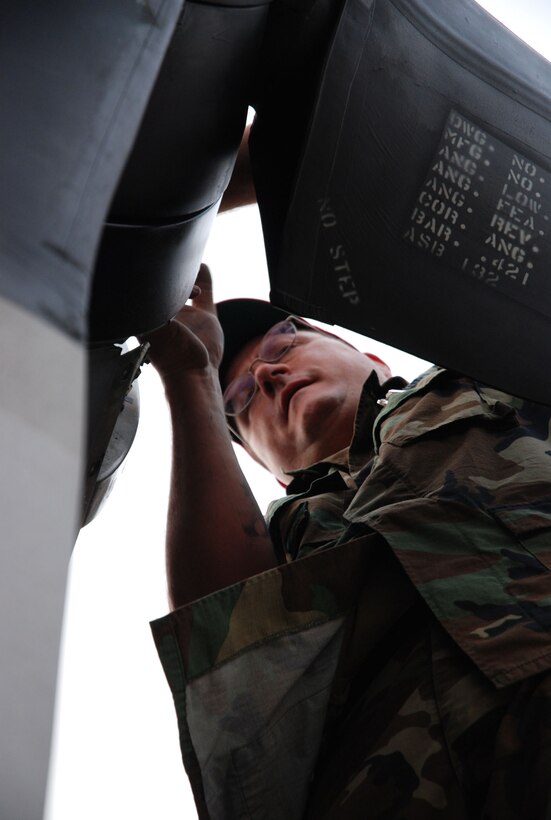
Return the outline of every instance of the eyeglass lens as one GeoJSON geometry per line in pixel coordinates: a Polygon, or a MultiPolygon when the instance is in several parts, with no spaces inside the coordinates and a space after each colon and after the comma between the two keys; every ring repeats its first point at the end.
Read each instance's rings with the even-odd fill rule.
{"type": "MultiPolygon", "coordinates": [[[[296,328],[293,322],[288,319],[273,326],[264,336],[259,347],[257,355],[251,364],[251,369],[256,361],[261,361],[272,363],[277,361],[293,346],[296,335],[296,328]]],[[[250,371],[237,377],[229,384],[224,393],[224,408],[227,415],[234,416],[240,414],[248,405],[256,393],[257,385],[254,374],[250,371]]]]}

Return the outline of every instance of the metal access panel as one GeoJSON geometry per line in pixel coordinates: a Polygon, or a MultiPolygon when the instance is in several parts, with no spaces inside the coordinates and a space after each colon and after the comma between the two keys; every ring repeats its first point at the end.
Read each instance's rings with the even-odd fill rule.
{"type": "Polygon", "coordinates": [[[272,301],[286,309],[353,329],[513,393],[542,402],[551,402],[551,381],[543,376],[550,364],[551,295],[551,65],[471,0],[347,0],[324,66],[298,176],[287,213],[277,260],[271,259],[272,301]]]}
{"type": "Polygon", "coordinates": [[[0,397],[0,518],[2,525],[0,556],[0,817],[4,820],[39,820],[43,815],[67,566],[79,523],[86,428],[87,357],[84,342],[94,259],[104,219],[181,10],[181,0],[132,0],[83,2],[64,0],[43,4],[27,0],[3,3],[0,34],[2,121],[0,160],[0,335],[3,388],[0,397]]]}

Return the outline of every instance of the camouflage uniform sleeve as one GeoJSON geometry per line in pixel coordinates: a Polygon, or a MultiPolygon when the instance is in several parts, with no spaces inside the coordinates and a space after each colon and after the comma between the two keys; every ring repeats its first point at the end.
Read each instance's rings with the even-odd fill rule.
{"type": "Polygon", "coordinates": [[[268,517],[270,532],[282,566],[205,597],[152,623],[154,638],[172,692],[177,713],[182,754],[201,819],[265,816],[265,805],[279,806],[277,816],[289,820],[302,816],[324,728],[328,706],[343,645],[349,631],[347,625],[361,595],[369,553],[363,548],[365,539],[351,539],[345,548],[332,549],[347,528],[342,516],[355,491],[335,466],[322,464],[293,484],[303,483],[301,490],[273,504],[268,517]]]}
{"type": "Polygon", "coordinates": [[[184,764],[191,782],[200,818],[214,820],[265,815],[266,804],[279,807],[277,817],[294,820],[302,816],[323,730],[330,694],[346,633],[347,615],[357,606],[370,558],[362,538],[335,549],[324,549],[303,560],[287,564],[210,595],[152,622],[153,635],[174,698],[184,764]]]}

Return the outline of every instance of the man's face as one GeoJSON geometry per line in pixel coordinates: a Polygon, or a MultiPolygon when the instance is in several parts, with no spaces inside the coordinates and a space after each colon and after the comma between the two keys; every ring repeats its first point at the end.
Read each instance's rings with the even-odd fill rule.
{"type": "Polygon", "coordinates": [[[375,369],[381,382],[390,376],[389,368],[335,338],[314,332],[299,330],[296,337],[296,343],[279,361],[270,363],[255,360],[262,337],[250,341],[233,360],[228,372],[228,382],[247,371],[254,361],[252,369],[258,388],[250,405],[234,419],[238,432],[253,453],[285,484],[290,480],[285,471],[301,468],[327,457],[350,444],[353,432],[356,409],[364,382],[375,369]]]}

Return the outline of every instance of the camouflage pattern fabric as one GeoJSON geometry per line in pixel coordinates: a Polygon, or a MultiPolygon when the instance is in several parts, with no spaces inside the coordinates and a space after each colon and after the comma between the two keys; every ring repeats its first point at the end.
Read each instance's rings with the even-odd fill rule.
{"type": "MultiPolygon", "coordinates": [[[[370,566],[378,564],[368,536],[354,539],[338,549],[323,550],[304,560],[276,568],[180,608],[152,624],[155,640],[174,698],[179,725],[181,748],[200,817],[212,820],[270,817],[279,820],[298,820],[303,814],[329,708],[337,708],[349,678],[348,665],[340,672],[342,647],[351,643],[355,635],[349,615],[369,579],[380,599],[385,585],[376,583],[370,566]],[[338,680],[338,692],[332,694],[338,680]]],[[[369,640],[376,645],[391,614],[385,614],[380,625],[374,624],[369,640]]],[[[408,606],[407,600],[397,602],[398,613],[408,606]]]]}
{"type": "Polygon", "coordinates": [[[349,705],[326,733],[311,789],[306,815],[307,820],[496,820],[543,820],[551,817],[551,675],[546,672],[505,688],[495,688],[457,647],[424,607],[402,619],[387,637],[386,658],[379,658],[377,673],[364,671],[349,699],[349,705]]]}
{"type": "MultiPolygon", "coordinates": [[[[435,368],[403,392],[394,394],[375,424],[376,459],[345,515],[347,521],[366,524],[382,534],[441,624],[480,668],[499,687],[551,667],[551,408],[516,398],[435,368]]],[[[361,482],[362,465],[357,463],[355,474],[361,482]]]]}
{"type": "Polygon", "coordinates": [[[551,409],[517,399],[434,367],[404,390],[392,393],[384,410],[377,406],[374,380],[365,383],[351,449],[295,475],[285,497],[270,509],[270,533],[283,565],[182,608],[151,625],[175,702],[183,756],[201,818],[286,820],[328,818],[551,818],[536,749],[548,747],[551,589],[549,577],[551,541],[551,409]],[[538,813],[514,813],[531,794],[538,813]],[[537,734],[533,730],[535,705],[542,710],[537,734]],[[524,773],[514,792],[514,766],[524,773]]]}

